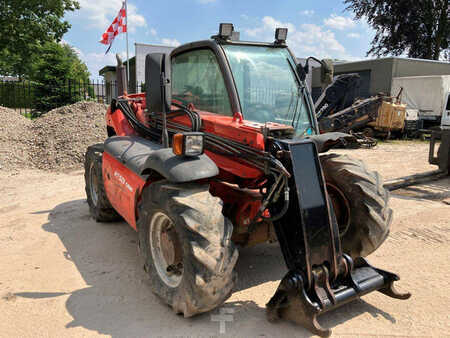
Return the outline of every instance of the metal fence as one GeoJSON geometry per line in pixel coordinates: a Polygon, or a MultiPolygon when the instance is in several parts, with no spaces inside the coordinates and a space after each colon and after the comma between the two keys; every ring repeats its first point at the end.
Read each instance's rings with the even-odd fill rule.
{"type": "MultiPolygon", "coordinates": [[[[116,81],[102,81],[98,80],[82,81],[66,81],[62,83],[56,83],[53,85],[36,83],[31,81],[5,80],[0,80],[0,106],[12,108],[29,117],[36,117],[49,110],[80,101],[92,101],[106,104],[110,104],[112,99],[117,97],[118,89],[116,81]]],[[[284,93],[284,96],[292,96],[293,91],[283,90],[276,88],[256,88],[251,89],[248,93],[246,99],[251,103],[257,103],[275,105],[280,93],[284,93]]],[[[137,84],[128,84],[128,93],[137,93],[145,91],[145,83],[139,83],[137,84]]]]}
{"type": "MultiPolygon", "coordinates": [[[[44,85],[29,81],[16,81],[0,80],[0,106],[2,106],[14,109],[25,115],[40,115],[43,111],[42,106],[48,107],[44,111],[80,101],[86,100],[100,103],[109,104],[113,98],[117,98],[117,83],[114,81],[107,82],[98,80],[80,81],[67,81],[53,85],[44,85]]],[[[129,86],[129,92],[141,92],[146,86],[142,83],[137,85],[129,86]]]]}

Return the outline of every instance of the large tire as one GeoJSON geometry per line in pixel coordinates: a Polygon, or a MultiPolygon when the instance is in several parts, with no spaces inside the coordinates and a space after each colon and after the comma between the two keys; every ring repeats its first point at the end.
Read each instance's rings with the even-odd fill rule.
{"type": "Polygon", "coordinates": [[[102,166],[103,144],[97,144],[87,148],[87,151],[85,155],[85,164],[84,162],[85,170],[85,189],[90,212],[93,218],[98,222],[111,222],[119,220],[120,217],[111,205],[106,195],[103,182],[102,171],[102,166]]]}
{"type": "Polygon", "coordinates": [[[231,294],[236,278],[234,269],[238,256],[238,252],[231,240],[233,229],[231,222],[222,215],[222,203],[220,199],[210,194],[208,185],[188,184],[174,184],[163,180],[152,184],[144,190],[141,202],[138,209],[138,225],[140,253],[144,261],[144,268],[148,273],[153,291],[159,296],[177,313],[188,317],[211,310],[221,305],[231,294]],[[173,247],[175,251],[168,263],[159,252],[163,252],[160,235],[160,242],[155,242],[155,238],[159,237],[157,226],[163,222],[158,220],[166,220],[170,225],[160,234],[171,232],[173,247]],[[172,274],[174,264],[178,270],[176,276],[172,274]],[[172,236],[174,229],[177,236],[172,236]]]}
{"type": "Polygon", "coordinates": [[[362,162],[346,155],[331,154],[321,155],[320,159],[329,191],[336,190],[341,193],[330,194],[338,214],[343,215],[345,208],[347,217],[338,217],[343,252],[354,257],[364,257],[375,251],[387,238],[392,220],[392,210],[389,206],[389,193],[383,186],[383,181],[378,173],[369,171],[362,162]]]}

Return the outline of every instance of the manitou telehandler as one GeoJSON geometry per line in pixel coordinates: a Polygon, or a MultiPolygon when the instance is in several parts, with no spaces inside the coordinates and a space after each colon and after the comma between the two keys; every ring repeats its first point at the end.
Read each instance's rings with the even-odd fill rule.
{"type": "Polygon", "coordinates": [[[286,45],[287,29],[277,28],[274,43],[242,42],[231,24],[221,24],[218,34],[207,40],[185,44],[173,50],[169,56],[156,53],[146,55],[146,93],[127,95],[124,66],[118,65],[119,97],[111,103],[106,115],[108,137],[104,143],[91,146],[87,149],[85,164],[86,194],[92,215],[98,221],[112,221],[122,216],[138,233],[140,252],[154,292],[177,312],[187,317],[217,308],[231,295],[236,278],[234,269],[238,256],[237,246],[248,246],[277,239],[289,271],[267,305],[268,319],[289,318],[323,337],[332,333],[318,324],[315,316],[376,290],[394,298],[405,299],[411,295],[396,292],[392,284],[400,278],[392,273],[373,267],[363,258],[378,248],[388,236],[392,215],[388,202],[389,197],[378,174],[367,170],[363,163],[344,155],[331,154],[319,155],[340,144],[354,141],[351,135],[339,133],[319,134],[312,101],[305,84],[305,68],[296,64],[295,58],[286,45]]]}

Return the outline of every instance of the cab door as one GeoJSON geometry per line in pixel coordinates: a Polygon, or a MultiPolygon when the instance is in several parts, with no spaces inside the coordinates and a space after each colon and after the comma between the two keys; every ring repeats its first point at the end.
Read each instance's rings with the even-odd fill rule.
{"type": "Polygon", "coordinates": [[[232,118],[233,113],[228,92],[225,81],[216,56],[212,50],[208,48],[202,48],[185,52],[175,56],[171,59],[172,87],[172,99],[179,102],[195,111],[211,113],[232,118]]]}

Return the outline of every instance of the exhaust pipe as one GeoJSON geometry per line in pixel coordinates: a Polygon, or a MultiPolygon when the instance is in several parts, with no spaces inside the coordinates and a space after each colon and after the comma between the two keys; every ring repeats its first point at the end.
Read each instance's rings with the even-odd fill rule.
{"type": "Polygon", "coordinates": [[[124,65],[123,64],[122,60],[118,54],[116,54],[117,64],[116,69],[116,73],[117,89],[118,97],[125,96],[127,95],[127,80],[126,69],[124,65]]]}

